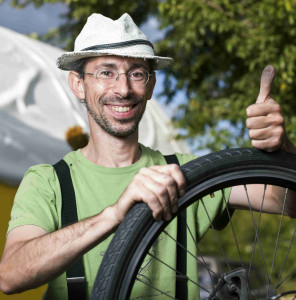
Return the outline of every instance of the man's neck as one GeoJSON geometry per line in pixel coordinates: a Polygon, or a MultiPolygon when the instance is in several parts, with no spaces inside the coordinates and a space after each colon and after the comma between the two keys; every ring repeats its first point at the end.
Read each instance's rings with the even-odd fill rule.
{"type": "Polygon", "coordinates": [[[91,133],[89,142],[87,146],[82,149],[82,153],[86,158],[95,163],[102,166],[107,167],[123,167],[128,166],[136,162],[140,159],[141,155],[141,151],[140,146],[138,142],[138,133],[137,131],[129,137],[123,138],[114,137],[102,130],[100,130],[94,134],[91,133]]]}

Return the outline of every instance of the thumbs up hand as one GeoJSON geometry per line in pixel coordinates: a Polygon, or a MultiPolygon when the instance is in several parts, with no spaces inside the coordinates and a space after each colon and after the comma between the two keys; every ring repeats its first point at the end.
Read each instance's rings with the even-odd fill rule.
{"type": "Polygon", "coordinates": [[[270,152],[280,149],[285,150],[287,142],[285,131],[285,122],[282,114],[281,107],[274,99],[272,99],[270,94],[275,74],[275,68],[269,64],[263,71],[261,78],[260,91],[255,104],[249,106],[246,111],[247,115],[246,125],[249,130],[249,135],[251,139],[253,147],[270,152]]]}

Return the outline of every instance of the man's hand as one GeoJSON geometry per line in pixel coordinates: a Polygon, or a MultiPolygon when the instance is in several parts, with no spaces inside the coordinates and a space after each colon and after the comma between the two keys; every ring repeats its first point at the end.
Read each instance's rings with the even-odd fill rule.
{"type": "Polygon", "coordinates": [[[180,167],[174,164],[168,164],[170,165],[158,166],[152,166],[148,168],[144,168],[139,171],[120,198],[117,203],[113,206],[115,217],[119,222],[121,222],[131,207],[137,202],[144,201],[152,211],[153,217],[157,220],[163,219],[166,220],[171,220],[172,214],[177,212],[177,199],[185,194],[185,186],[186,184],[184,176],[180,169],[180,167]]]}
{"type": "Polygon", "coordinates": [[[260,91],[255,104],[251,105],[247,108],[247,117],[246,124],[249,129],[249,135],[252,141],[253,146],[259,149],[271,152],[279,149],[288,151],[288,143],[285,131],[285,124],[280,105],[272,98],[270,94],[275,74],[275,68],[269,64],[263,71],[261,78],[260,91]]]}

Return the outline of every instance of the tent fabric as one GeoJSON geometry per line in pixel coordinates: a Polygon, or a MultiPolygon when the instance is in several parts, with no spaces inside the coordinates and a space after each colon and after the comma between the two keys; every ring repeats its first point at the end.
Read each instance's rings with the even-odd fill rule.
{"type": "MultiPolygon", "coordinates": [[[[0,26],[1,47],[0,52],[1,75],[0,88],[0,182],[10,185],[18,185],[26,170],[32,165],[42,163],[53,164],[71,150],[65,139],[65,133],[70,127],[78,125],[82,127],[85,132],[89,131],[85,106],[72,94],[67,81],[67,72],[59,70],[56,66],[56,60],[64,51],[49,45],[17,33],[0,26]]],[[[174,131],[169,124],[170,120],[154,98],[148,104],[144,117],[140,124],[140,142],[154,149],[158,149],[165,154],[176,152],[190,153],[186,143],[174,140],[174,131]]]]}

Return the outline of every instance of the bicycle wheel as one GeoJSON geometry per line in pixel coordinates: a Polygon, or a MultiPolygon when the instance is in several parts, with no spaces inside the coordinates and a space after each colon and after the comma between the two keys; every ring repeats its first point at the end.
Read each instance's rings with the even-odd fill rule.
{"type": "MultiPolygon", "coordinates": [[[[294,220],[280,215],[278,221],[274,215],[270,216],[268,231],[273,226],[278,227],[273,243],[272,257],[270,264],[265,260],[263,246],[265,237],[270,235],[260,231],[260,226],[265,215],[261,211],[262,206],[256,214],[249,208],[249,221],[245,221],[236,212],[231,220],[231,214],[226,205],[223,215],[229,218],[226,230],[230,231],[234,242],[231,251],[227,247],[231,243],[228,234],[226,240],[226,250],[223,249],[223,238],[219,241],[219,235],[224,231],[217,233],[214,220],[210,220],[210,231],[200,243],[190,231],[190,226],[186,227],[197,249],[197,254],[188,253],[193,256],[199,266],[199,283],[197,278],[188,278],[187,274],[183,274],[185,279],[199,286],[199,294],[193,298],[212,299],[277,299],[285,293],[296,294],[289,285],[286,290],[282,289],[285,282],[288,282],[287,278],[296,279],[295,254],[290,250],[293,245],[295,233],[294,220]],[[253,237],[249,237],[249,228],[244,234],[250,240],[240,248],[239,241],[242,234],[238,232],[234,220],[237,216],[244,223],[238,226],[247,228],[247,224],[251,224],[254,232],[253,237]],[[202,244],[209,234],[215,237],[208,243],[216,243],[213,250],[207,250],[207,255],[203,255],[202,244]],[[281,231],[284,221],[288,220],[288,233],[290,241],[280,242],[281,231]],[[275,271],[278,250],[283,245],[287,248],[284,255],[280,255],[281,267],[275,271]],[[222,260],[227,269],[211,269],[211,258],[218,267],[222,260]],[[238,260],[234,259],[232,252],[234,247],[238,253],[238,260]],[[208,254],[214,254],[217,249],[221,258],[213,257],[208,254]],[[204,282],[202,274],[206,274],[211,283],[204,282]],[[262,262],[261,267],[254,263],[256,259],[262,262]],[[246,262],[245,251],[249,254],[250,260],[246,262]]],[[[296,156],[285,152],[266,153],[252,148],[219,151],[194,160],[181,167],[187,181],[187,190],[185,195],[179,199],[179,212],[198,202],[204,206],[205,198],[211,199],[212,195],[218,192],[224,195],[227,188],[237,185],[244,185],[247,196],[249,184],[263,184],[262,204],[264,202],[265,192],[268,185],[279,186],[286,188],[283,204],[289,189],[296,190],[296,156]]],[[[166,229],[173,221],[154,221],[148,206],[141,202],[132,208],[116,232],[105,254],[97,275],[90,300],[101,299],[129,299],[135,282],[139,282],[144,285],[148,285],[150,289],[157,291],[158,297],[137,295],[133,299],[175,299],[173,294],[167,293],[166,290],[160,291],[141,278],[139,269],[143,270],[143,262],[147,254],[153,260],[158,260],[157,256],[150,252],[152,247],[161,234],[167,234],[166,229]]],[[[164,266],[175,272],[175,266],[164,266]]],[[[184,247],[177,242],[175,247],[184,247]]],[[[227,201],[223,195],[223,201],[227,201]]]]}

